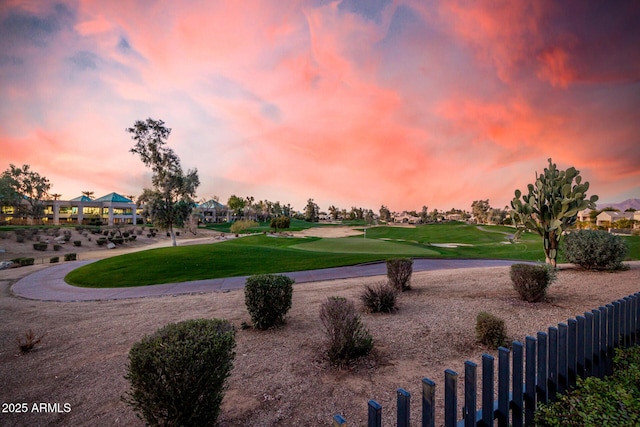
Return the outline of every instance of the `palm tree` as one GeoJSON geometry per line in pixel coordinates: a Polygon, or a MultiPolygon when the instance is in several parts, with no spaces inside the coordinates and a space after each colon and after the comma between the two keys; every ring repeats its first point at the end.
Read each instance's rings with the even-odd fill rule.
{"type": "Polygon", "coordinates": [[[93,199],[94,191],[82,191],[82,195],[86,196],[90,199],[93,199]]]}
{"type": "Polygon", "coordinates": [[[52,193],[54,194],[51,194],[51,196],[53,199],[54,200],[59,200],[61,196],[61,194],[56,193],[52,193]]]}

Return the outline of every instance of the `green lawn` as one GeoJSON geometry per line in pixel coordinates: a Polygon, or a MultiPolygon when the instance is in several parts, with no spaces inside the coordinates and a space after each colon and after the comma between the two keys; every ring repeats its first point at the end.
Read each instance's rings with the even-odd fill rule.
{"type": "Polygon", "coordinates": [[[390,255],[420,257],[431,257],[440,255],[437,251],[428,248],[415,245],[405,244],[368,238],[359,237],[352,237],[325,239],[319,239],[311,241],[304,241],[290,247],[294,249],[324,253],[349,253],[390,255]]]}
{"type": "MultiPolygon", "coordinates": [[[[214,244],[181,246],[143,251],[105,259],[80,268],[69,273],[66,279],[70,284],[87,287],[125,287],[267,273],[276,273],[352,265],[402,256],[418,258],[476,258],[544,261],[541,237],[527,232],[516,244],[508,240],[514,229],[500,226],[477,226],[459,223],[422,225],[413,228],[383,226],[367,228],[366,239],[361,236],[342,238],[285,238],[261,234],[214,244]],[[436,246],[451,243],[463,244],[468,246],[448,247],[436,246]]],[[[640,260],[640,236],[625,238],[630,248],[629,259],[640,260]]],[[[564,259],[560,252],[558,261],[563,263],[564,259]]],[[[299,221],[310,226],[313,224],[299,221]]]]}

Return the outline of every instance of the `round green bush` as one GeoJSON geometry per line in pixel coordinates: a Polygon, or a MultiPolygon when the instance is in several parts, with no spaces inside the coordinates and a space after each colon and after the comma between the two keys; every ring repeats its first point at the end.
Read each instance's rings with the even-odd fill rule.
{"type": "Polygon", "coordinates": [[[524,301],[531,302],[539,302],[544,300],[547,290],[551,283],[555,280],[556,276],[554,268],[550,265],[546,264],[540,264],[536,265],[530,264],[513,264],[510,268],[510,275],[514,289],[518,292],[520,296],[524,301]]]}
{"type": "Polygon", "coordinates": [[[254,326],[258,329],[266,329],[283,324],[285,321],[285,317],[292,305],[292,297],[294,280],[284,275],[262,274],[264,275],[255,275],[247,278],[244,290],[245,294],[245,303],[252,320],[254,326]]]}
{"type": "Polygon", "coordinates": [[[479,342],[493,348],[497,348],[501,346],[505,346],[507,342],[507,334],[504,320],[494,315],[487,312],[481,312],[477,315],[476,324],[476,337],[479,342]]]}
{"type": "Polygon", "coordinates": [[[626,243],[622,238],[602,230],[579,230],[570,233],[564,237],[563,246],[565,257],[568,262],[579,266],[586,269],[601,270],[615,270],[624,268],[622,262],[625,258],[628,250],[626,243]]]}
{"type": "Polygon", "coordinates": [[[133,345],[129,353],[129,361],[125,378],[130,382],[130,390],[122,399],[133,407],[139,417],[152,426],[197,426],[214,425],[220,412],[220,407],[226,387],[225,383],[231,372],[233,365],[235,342],[235,330],[226,320],[214,319],[195,319],[167,325],[133,345]]]}

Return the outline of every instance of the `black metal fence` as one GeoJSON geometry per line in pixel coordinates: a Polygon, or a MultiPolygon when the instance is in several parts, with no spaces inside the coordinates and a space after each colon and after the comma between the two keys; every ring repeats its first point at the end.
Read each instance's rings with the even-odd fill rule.
{"type": "MultiPolygon", "coordinates": [[[[490,427],[497,421],[498,426],[533,426],[536,404],[557,400],[556,396],[574,386],[578,377],[596,376],[602,378],[612,374],[614,349],[640,345],[640,291],[572,319],[549,328],[547,332],[538,332],[536,337],[526,337],[525,345],[515,340],[510,350],[501,346],[498,350],[497,400],[494,400],[494,384],[495,358],[487,353],[482,356],[482,372],[481,399],[477,403],[477,364],[470,361],[465,362],[464,381],[464,402],[461,409],[463,419],[458,421],[458,373],[449,369],[445,370],[444,393],[444,426],[449,427],[490,427]]],[[[422,427],[435,427],[435,400],[436,384],[431,380],[425,377],[422,381],[422,427]]],[[[410,425],[411,394],[400,388],[397,392],[397,427],[406,427],[410,425]]],[[[368,427],[382,427],[382,405],[371,399],[368,403],[368,427]]],[[[333,417],[333,427],[347,427],[347,422],[340,414],[333,417]]]]}

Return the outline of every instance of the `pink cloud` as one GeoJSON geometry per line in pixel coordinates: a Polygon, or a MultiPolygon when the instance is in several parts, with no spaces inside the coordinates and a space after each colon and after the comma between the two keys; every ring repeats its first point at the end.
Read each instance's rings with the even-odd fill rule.
{"type": "MultiPolygon", "coordinates": [[[[194,3],[187,7],[178,2],[110,2],[83,0],[73,4],[75,21],[52,32],[46,51],[25,39],[2,60],[0,93],[7,102],[1,107],[0,143],[12,162],[36,165],[59,186],[69,186],[73,194],[90,185],[97,191],[137,193],[148,181],[148,172],[128,150],[132,144],[124,128],[145,117],[161,118],[174,130],[169,141],[187,168],[197,167],[203,177],[202,194],[218,194],[224,202],[231,192],[301,205],[311,196],[325,209],[328,205],[378,207],[383,203],[395,209],[470,207],[472,200],[489,198],[497,206],[508,202],[515,187],[524,187],[551,155],[559,164],[573,165],[593,176],[592,184],[612,192],[617,179],[628,193],[638,186],[637,121],[637,90],[630,82],[637,73],[638,58],[615,30],[584,34],[580,21],[591,22],[593,12],[586,6],[576,12],[577,20],[563,7],[549,3],[436,2],[428,4],[411,0],[392,1],[375,18],[344,9],[338,2],[315,5],[305,1],[273,3],[267,1],[194,3]],[[596,61],[584,46],[593,46],[598,55],[623,45],[622,53],[605,56],[611,61],[596,61]]],[[[36,2],[20,9],[45,19],[52,9],[36,2]]],[[[606,29],[616,28],[617,19],[603,22],[606,29]]]]}

